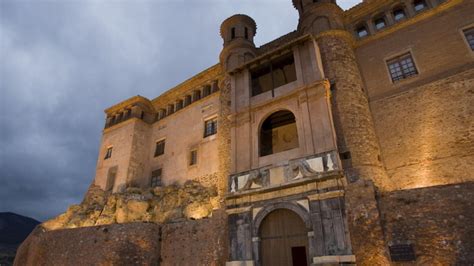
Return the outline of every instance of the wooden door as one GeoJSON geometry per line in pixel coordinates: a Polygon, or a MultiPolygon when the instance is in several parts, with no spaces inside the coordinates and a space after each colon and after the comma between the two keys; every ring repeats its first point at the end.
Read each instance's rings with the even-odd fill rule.
{"type": "Polygon", "coordinates": [[[292,211],[285,209],[279,209],[272,212],[265,217],[259,229],[261,242],[260,248],[262,265],[277,266],[308,266],[308,241],[307,230],[303,221],[297,214],[292,211]]]}

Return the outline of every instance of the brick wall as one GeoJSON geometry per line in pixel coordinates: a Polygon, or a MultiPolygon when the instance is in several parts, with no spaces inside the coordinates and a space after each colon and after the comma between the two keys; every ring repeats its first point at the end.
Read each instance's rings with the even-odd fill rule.
{"type": "Polygon", "coordinates": [[[388,188],[391,190],[413,188],[437,185],[459,183],[474,180],[474,161],[474,70],[469,70],[445,79],[387,98],[372,102],[371,106],[377,134],[379,138],[384,162],[390,179],[396,181],[388,188]]]}
{"type": "Polygon", "coordinates": [[[383,193],[379,199],[379,204],[385,236],[387,243],[409,241],[414,244],[415,251],[417,258],[416,264],[421,265],[472,265],[474,261],[474,227],[472,223],[474,219],[474,182],[464,183],[465,184],[450,185],[419,189],[415,189],[383,193]]]}
{"type": "Polygon", "coordinates": [[[215,211],[212,218],[207,219],[169,224],[164,225],[162,229],[162,249],[161,253],[162,265],[204,265],[208,266],[215,265],[224,265],[227,257],[227,216],[224,211],[215,211]]]}

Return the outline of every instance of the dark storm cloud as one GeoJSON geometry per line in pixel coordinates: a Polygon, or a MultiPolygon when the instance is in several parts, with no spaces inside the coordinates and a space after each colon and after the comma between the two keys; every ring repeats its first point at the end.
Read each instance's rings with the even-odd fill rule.
{"type": "MultiPolygon", "coordinates": [[[[11,211],[43,220],[63,212],[69,204],[79,203],[84,193],[94,177],[99,142],[104,121],[103,109],[129,97],[139,94],[152,98],[202,70],[217,62],[222,43],[219,34],[219,25],[227,17],[236,13],[245,13],[253,17],[258,25],[257,46],[267,42],[296,28],[297,12],[293,8],[290,0],[267,0],[147,1],[16,1],[2,0],[0,4],[0,115],[1,122],[0,141],[0,211],[11,211]]],[[[358,1],[338,1],[346,7],[358,1]]]]}

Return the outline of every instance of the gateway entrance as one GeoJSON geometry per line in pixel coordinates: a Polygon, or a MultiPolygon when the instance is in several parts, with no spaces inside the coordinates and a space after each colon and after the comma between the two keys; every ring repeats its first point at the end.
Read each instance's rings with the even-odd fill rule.
{"type": "Polygon", "coordinates": [[[303,221],[295,212],[287,209],[277,209],[268,214],[264,219],[260,227],[261,250],[262,266],[308,266],[308,241],[307,230],[303,221]]]}

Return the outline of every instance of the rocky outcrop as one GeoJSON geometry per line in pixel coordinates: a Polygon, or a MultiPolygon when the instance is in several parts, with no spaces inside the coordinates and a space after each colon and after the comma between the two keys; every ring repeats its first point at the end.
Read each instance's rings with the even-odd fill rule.
{"type": "Polygon", "coordinates": [[[132,187],[125,190],[125,192],[112,194],[104,191],[98,187],[93,185],[90,187],[82,203],[78,205],[71,205],[66,212],[51,220],[44,223],[43,227],[48,230],[54,230],[61,229],[113,224],[117,223],[148,222],[160,224],[209,217],[212,215],[212,211],[218,208],[218,199],[216,189],[202,186],[198,181],[188,181],[183,186],[175,185],[146,189],[134,188],[132,187]]]}

